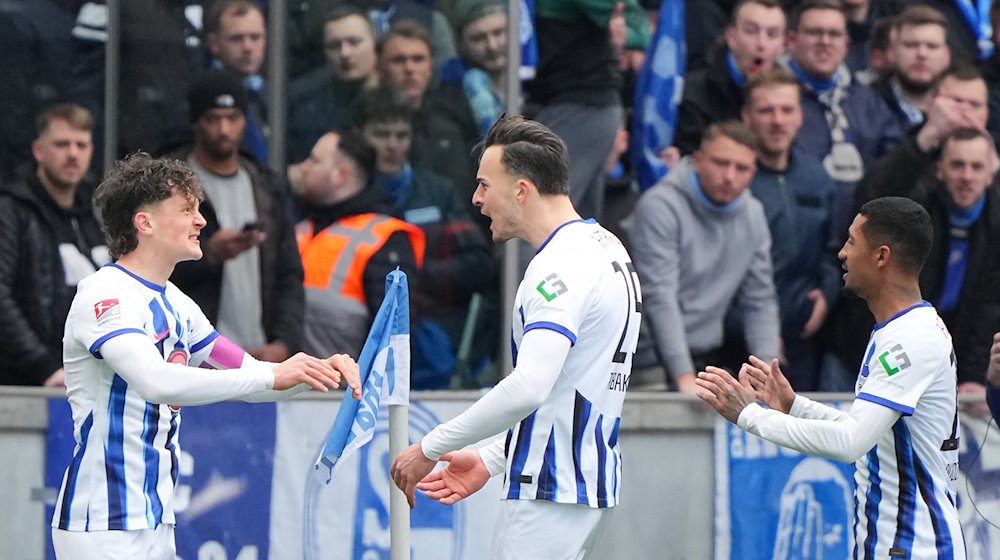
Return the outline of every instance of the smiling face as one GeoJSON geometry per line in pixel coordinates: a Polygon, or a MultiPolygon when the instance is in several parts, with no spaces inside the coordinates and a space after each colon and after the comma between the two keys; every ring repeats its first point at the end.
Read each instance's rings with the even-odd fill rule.
{"type": "Polygon", "coordinates": [[[937,178],[943,183],[952,203],[960,209],[967,210],[977,203],[989,187],[993,179],[992,151],[988,139],[982,136],[966,140],[950,139],[944,144],[937,166],[937,178]]]}
{"type": "Polygon", "coordinates": [[[847,34],[845,14],[837,10],[827,9],[811,9],[802,13],[796,29],[788,34],[788,50],[795,62],[810,76],[821,79],[831,78],[846,56],[849,44],[849,38],[847,34]]]}
{"type": "Polygon", "coordinates": [[[735,17],[734,24],[726,29],[725,34],[728,49],[732,53],[739,71],[748,76],[773,66],[774,62],[784,49],[786,19],[782,10],[777,7],[770,7],[750,2],[743,5],[735,17]]]}
{"type": "Polygon", "coordinates": [[[473,194],[472,204],[480,208],[481,213],[491,219],[490,229],[494,242],[500,242],[520,236],[521,213],[517,198],[519,189],[517,180],[509,175],[502,164],[503,146],[495,145],[487,148],[483,153],[477,175],[478,186],[473,194]]]}
{"type": "Polygon", "coordinates": [[[199,210],[199,201],[175,191],[170,197],[141,211],[136,215],[145,214],[151,233],[151,239],[159,254],[175,263],[190,260],[199,260],[203,254],[200,244],[199,235],[206,222],[199,210]]]}

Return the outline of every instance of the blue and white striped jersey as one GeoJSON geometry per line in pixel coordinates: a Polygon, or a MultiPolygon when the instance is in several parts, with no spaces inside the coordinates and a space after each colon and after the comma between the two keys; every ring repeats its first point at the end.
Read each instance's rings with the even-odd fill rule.
{"type": "Polygon", "coordinates": [[[618,239],[593,220],[574,220],[557,228],[540,248],[530,263],[518,290],[513,315],[512,344],[516,366],[517,350],[524,333],[537,328],[550,329],[566,335],[573,345],[547,401],[508,431],[505,448],[506,464],[503,498],[507,499],[535,499],[586,505],[597,508],[612,507],[618,504],[622,466],[618,440],[622,408],[639,331],[641,303],[639,282],[628,254],[618,239]]]}
{"type": "Polygon", "coordinates": [[[950,335],[933,307],[924,301],[901,312],[884,323],[877,324],[871,336],[856,387],[857,398],[880,404],[902,413],[896,424],[879,439],[875,447],[856,462],[855,558],[966,559],[966,552],[955,501],[958,464],[958,433],[956,363],[950,335]]]}
{"type": "MultiPolygon", "coordinates": [[[[121,335],[145,335],[166,363],[218,368],[241,367],[246,353],[218,334],[197,305],[172,284],[155,285],[114,264],[105,266],[81,282],[67,318],[64,337],[64,360],[68,398],[72,409],[76,445],[57,498],[52,527],[74,531],[135,530],[175,523],[172,501],[178,474],[180,406],[147,402],[101,355],[102,345],[121,335]]],[[[268,370],[242,374],[247,390],[267,390],[274,381],[268,370]]],[[[200,389],[192,384],[191,396],[195,398],[200,389]]],[[[153,382],[170,383],[165,378],[153,382]]]]}

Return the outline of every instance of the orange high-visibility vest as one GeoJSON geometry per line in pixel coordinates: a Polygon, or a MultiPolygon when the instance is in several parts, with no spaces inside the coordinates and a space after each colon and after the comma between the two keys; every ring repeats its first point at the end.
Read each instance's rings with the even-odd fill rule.
{"type": "Polygon", "coordinates": [[[304,285],[306,290],[305,325],[305,351],[313,355],[322,356],[345,352],[356,354],[364,340],[370,320],[364,289],[364,272],[371,258],[385,243],[392,234],[399,231],[407,233],[419,267],[423,265],[426,238],[418,227],[388,216],[372,213],[345,217],[319,232],[314,232],[314,224],[308,219],[296,225],[296,236],[304,271],[304,285]]]}

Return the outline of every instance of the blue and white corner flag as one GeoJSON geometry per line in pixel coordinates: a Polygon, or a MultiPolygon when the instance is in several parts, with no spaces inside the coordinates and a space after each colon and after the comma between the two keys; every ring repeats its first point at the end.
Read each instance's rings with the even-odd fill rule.
{"type": "Polygon", "coordinates": [[[361,402],[345,395],[326,441],[315,462],[314,473],[322,482],[329,483],[341,460],[372,439],[379,414],[380,405],[408,405],[410,377],[409,312],[408,286],[406,274],[397,268],[386,276],[385,297],[376,315],[358,360],[362,386],[362,397],[361,402]]]}
{"type": "Polygon", "coordinates": [[[632,132],[632,159],[641,191],[647,189],[667,173],[667,167],[658,156],[659,152],[672,144],[676,130],[678,111],[683,91],[686,50],[684,38],[685,21],[684,0],[662,0],[655,34],[648,49],[645,63],[637,79],[632,132]]]}

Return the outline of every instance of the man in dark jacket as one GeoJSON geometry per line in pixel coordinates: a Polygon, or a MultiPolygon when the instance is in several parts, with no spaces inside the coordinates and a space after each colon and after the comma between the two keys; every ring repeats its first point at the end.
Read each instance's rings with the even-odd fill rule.
{"type": "Polygon", "coordinates": [[[886,196],[906,196],[920,203],[931,215],[934,231],[933,246],[920,276],[921,294],[934,305],[952,334],[956,357],[960,392],[983,392],[982,382],[993,334],[1000,323],[1000,253],[995,246],[1000,234],[1000,185],[994,180],[994,158],[991,138],[981,130],[973,128],[957,128],[943,140],[936,167],[913,183],[881,183],[865,190],[871,198],[886,196]]]}
{"type": "Polygon", "coordinates": [[[195,138],[194,144],[178,148],[169,156],[187,162],[198,174],[203,184],[206,198],[199,207],[207,223],[201,233],[204,258],[179,264],[170,279],[198,303],[220,332],[259,360],[281,362],[301,348],[304,301],[303,274],[291,221],[287,187],[284,180],[250,155],[239,151],[246,122],[247,94],[239,80],[226,72],[216,71],[203,76],[192,87],[188,95],[195,138]]]}
{"type": "Polygon", "coordinates": [[[685,79],[684,92],[678,114],[677,130],[674,143],[681,155],[689,155],[699,147],[704,129],[711,123],[740,118],[743,101],[743,87],[749,75],[772,67],[784,48],[785,30],[785,15],[778,0],[740,0],[734,9],[731,21],[725,30],[725,48],[718,48],[711,54],[707,66],[693,71],[685,79]]]}
{"type": "Polygon", "coordinates": [[[93,154],[91,114],[85,109],[74,104],[61,104],[48,109],[37,120],[38,138],[31,144],[36,166],[30,175],[0,191],[0,384],[63,386],[62,339],[64,324],[78,282],[109,260],[108,250],[90,202],[91,186],[83,183],[93,154]]]}
{"type": "Polygon", "coordinates": [[[747,82],[747,97],[742,120],[758,139],[757,170],[750,185],[751,193],[763,204],[772,238],[771,254],[773,262],[774,280],[781,316],[781,332],[786,365],[782,369],[796,391],[815,391],[819,389],[822,349],[818,333],[841,290],[841,268],[831,230],[831,217],[836,187],[816,157],[791,148],[802,123],[800,87],[794,76],[779,67],[754,74],[747,82]]]}
{"type": "MultiPolygon", "coordinates": [[[[363,135],[377,152],[375,183],[390,195],[396,216],[421,229],[426,237],[426,253],[417,289],[412,291],[414,318],[411,334],[413,353],[411,388],[437,389],[447,387],[458,356],[463,327],[467,320],[473,295],[487,293],[493,289],[496,278],[488,244],[470,216],[471,198],[462,196],[451,181],[410,161],[413,107],[400,93],[384,88],[369,93],[359,107],[358,118],[363,135]]],[[[478,330],[472,360],[488,354],[493,341],[498,338],[478,330]]]]}

